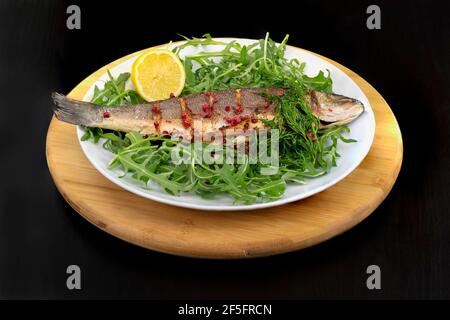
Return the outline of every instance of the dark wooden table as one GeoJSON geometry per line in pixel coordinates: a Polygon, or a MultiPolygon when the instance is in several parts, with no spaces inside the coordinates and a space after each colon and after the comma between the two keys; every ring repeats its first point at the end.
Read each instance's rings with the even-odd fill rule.
{"type": "Polygon", "coordinates": [[[381,8],[382,30],[368,30],[366,9],[370,2],[331,2],[303,1],[296,7],[276,2],[269,5],[227,2],[222,9],[214,9],[211,1],[182,9],[169,3],[163,8],[144,7],[143,2],[116,5],[112,2],[72,1],[11,1],[0,2],[0,161],[2,170],[0,188],[0,298],[278,298],[450,298],[450,156],[450,25],[448,18],[449,5],[428,1],[376,2],[381,8]],[[199,36],[209,31],[216,36],[262,38],[267,30],[275,40],[281,40],[285,33],[291,33],[290,43],[330,57],[355,71],[371,83],[387,100],[397,117],[404,138],[404,162],[398,181],[384,203],[365,221],[345,234],[310,249],[274,257],[242,261],[209,261],[175,257],[138,248],[108,235],[85,221],[64,201],[51,180],[45,160],[45,136],[51,116],[49,93],[54,90],[67,92],[93,71],[111,61],[128,53],[177,38],[176,33],[199,36]],[[69,291],[66,287],[66,267],[72,264],[80,265],[82,272],[82,291],[69,291]],[[366,267],[373,264],[381,266],[382,290],[369,291],[366,287],[366,267]],[[66,7],[71,4],[79,4],[82,13],[81,30],[67,30],[66,25],[66,7]]]}

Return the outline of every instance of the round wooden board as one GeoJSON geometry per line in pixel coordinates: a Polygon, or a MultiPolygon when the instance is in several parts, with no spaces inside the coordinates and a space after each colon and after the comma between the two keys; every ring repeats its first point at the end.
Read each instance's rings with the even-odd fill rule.
{"type": "MultiPolygon", "coordinates": [[[[46,149],[48,165],[57,188],[69,204],[86,219],[101,229],[128,242],[153,250],[184,256],[220,259],[245,258],[274,255],[311,246],[331,238],[353,227],[373,212],[389,193],[398,175],[402,163],[403,149],[401,133],[394,115],[385,100],[374,88],[358,75],[338,63],[316,54],[342,70],[360,86],[370,101],[376,120],[376,132],[371,150],[359,167],[343,180],[327,190],[306,199],[277,207],[253,211],[233,212],[215,212],[199,211],[166,205],[137,196],[112,183],[100,174],[88,161],[81,149],[74,126],[52,119],[48,132],[46,149]]],[[[81,100],[89,88],[107,70],[140,52],[136,52],[113,62],[97,71],[80,83],[69,95],[81,100]]]]}

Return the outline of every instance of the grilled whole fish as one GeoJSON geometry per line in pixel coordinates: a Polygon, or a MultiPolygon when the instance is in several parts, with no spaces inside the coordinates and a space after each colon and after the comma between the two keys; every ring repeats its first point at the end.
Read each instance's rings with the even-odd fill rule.
{"type": "MultiPolygon", "coordinates": [[[[238,130],[259,129],[265,127],[261,119],[271,120],[274,116],[274,105],[261,94],[274,95],[283,95],[283,89],[263,88],[254,89],[233,89],[189,95],[184,97],[175,97],[165,100],[144,104],[115,107],[98,106],[91,103],[74,100],[57,93],[52,94],[54,105],[53,109],[57,119],[73,124],[89,127],[97,127],[125,132],[136,131],[146,135],[168,135],[177,134],[186,137],[192,137],[195,129],[203,136],[225,129],[238,130]]],[[[357,118],[364,110],[363,104],[358,100],[335,94],[331,94],[315,91],[311,91],[306,94],[306,100],[313,112],[321,121],[321,126],[325,127],[346,124],[357,118]]]]}

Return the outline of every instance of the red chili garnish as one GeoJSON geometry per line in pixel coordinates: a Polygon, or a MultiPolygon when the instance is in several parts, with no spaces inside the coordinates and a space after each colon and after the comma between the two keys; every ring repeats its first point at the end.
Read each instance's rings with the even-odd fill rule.
{"type": "Polygon", "coordinates": [[[249,116],[248,115],[244,115],[239,117],[240,119],[240,121],[244,121],[249,119],[249,116]]]}
{"type": "Polygon", "coordinates": [[[106,112],[103,112],[103,117],[105,118],[109,118],[110,117],[110,113],[108,111],[104,111],[106,112]]]}
{"type": "Polygon", "coordinates": [[[184,112],[181,113],[181,118],[184,120],[188,119],[187,118],[187,114],[184,112]]]}
{"type": "Polygon", "coordinates": [[[183,124],[185,128],[188,128],[192,125],[191,124],[189,121],[185,120],[184,119],[183,124]]]}
{"type": "Polygon", "coordinates": [[[282,92],[284,91],[280,91],[276,94],[280,97],[282,97],[284,93],[282,92]]]}
{"type": "Polygon", "coordinates": [[[333,112],[333,109],[332,108],[328,108],[329,113],[330,112],[333,112]]]}
{"type": "Polygon", "coordinates": [[[243,109],[241,104],[238,104],[235,110],[235,113],[238,114],[242,113],[243,109]]]}
{"type": "Polygon", "coordinates": [[[211,92],[205,92],[204,95],[208,97],[213,97],[213,101],[211,102],[215,103],[219,100],[218,99],[215,93],[211,92]]]}
{"type": "Polygon", "coordinates": [[[252,123],[256,123],[259,121],[257,119],[253,118],[251,120],[252,123]]]}
{"type": "Polygon", "coordinates": [[[202,108],[204,112],[210,112],[212,110],[212,106],[211,108],[210,104],[206,103],[202,105],[202,108]]]}
{"type": "Polygon", "coordinates": [[[240,119],[235,117],[225,117],[224,120],[228,123],[232,125],[235,125],[239,123],[240,121],[240,119]]]}
{"type": "Polygon", "coordinates": [[[313,142],[317,141],[317,137],[312,133],[311,132],[307,132],[306,134],[313,142]]]}
{"type": "Polygon", "coordinates": [[[202,107],[203,111],[207,114],[204,115],[205,118],[210,118],[212,115],[212,106],[210,104],[206,103],[202,105],[202,107]]]}
{"type": "Polygon", "coordinates": [[[152,112],[154,113],[158,113],[160,110],[159,105],[156,105],[156,104],[152,106],[152,112]]]}
{"type": "Polygon", "coordinates": [[[175,98],[175,97],[174,93],[170,93],[170,98],[175,98]]]}
{"type": "Polygon", "coordinates": [[[160,125],[159,121],[154,121],[154,122],[155,129],[159,130],[158,129],[160,125]]]}
{"type": "Polygon", "coordinates": [[[225,105],[225,110],[226,112],[230,112],[231,110],[231,106],[227,105],[226,107],[225,105]]]}

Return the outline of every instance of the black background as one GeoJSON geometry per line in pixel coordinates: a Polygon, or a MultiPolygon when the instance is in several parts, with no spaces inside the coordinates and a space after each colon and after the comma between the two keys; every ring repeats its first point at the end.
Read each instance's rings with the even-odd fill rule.
{"type": "Polygon", "coordinates": [[[450,164],[449,160],[450,134],[450,25],[448,18],[449,4],[427,1],[376,1],[382,12],[382,30],[366,29],[366,8],[371,2],[323,1],[267,2],[183,2],[123,1],[116,5],[113,1],[1,1],[0,7],[0,298],[251,298],[255,299],[330,298],[450,298],[450,229],[449,192],[450,164]],[[200,36],[208,31],[215,36],[261,38],[268,31],[279,42],[286,32],[291,35],[289,43],[325,55],[352,69],[371,83],[387,100],[397,117],[404,138],[404,162],[399,178],[388,198],[369,218],[348,232],[320,245],[301,251],[273,257],[238,261],[212,261],[175,257],[150,251],[128,244],[101,231],[76,214],[57,192],[49,174],[45,157],[45,138],[51,115],[49,95],[52,90],[67,92],[96,69],[130,52],[178,39],[176,33],[200,36]],[[66,266],[76,264],[82,268],[82,291],[66,290],[66,266]],[[382,290],[370,291],[366,288],[366,266],[378,264],[382,271],[382,290]],[[69,4],[79,4],[82,13],[81,30],[68,30],[65,26],[67,16],[66,9],[69,4]]]}

